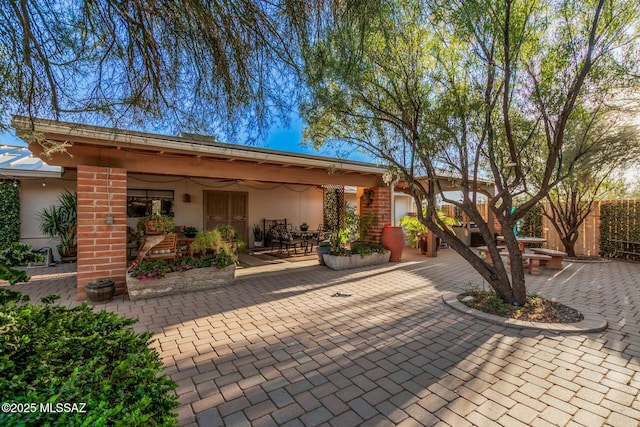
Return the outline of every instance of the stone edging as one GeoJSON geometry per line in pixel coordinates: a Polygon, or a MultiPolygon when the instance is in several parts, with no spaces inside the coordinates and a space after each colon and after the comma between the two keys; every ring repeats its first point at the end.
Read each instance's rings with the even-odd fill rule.
{"type": "Polygon", "coordinates": [[[452,293],[442,294],[443,303],[448,306],[459,312],[463,313],[488,322],[511,328],[526,329],[535,329],[563,333],[582,333],[599,332],[605,330],[608,326],[606,319],[600,315],[581,308],[574,307],[582,313],[584,318],[581,322],[573,323],[549,323],[525,321],[507,318],[482,312],[478,310],[470,308],[457,299],[457,294],[452,293]]]}
{"type": "Polygon", "coordinates": [[[600,258],[598,259],[578,259],[565,257],[564,261],[566,262],[573,263],[586,263],[584,264],[593,263],[609,263],[613,261],[613,259],[600,258]]]}

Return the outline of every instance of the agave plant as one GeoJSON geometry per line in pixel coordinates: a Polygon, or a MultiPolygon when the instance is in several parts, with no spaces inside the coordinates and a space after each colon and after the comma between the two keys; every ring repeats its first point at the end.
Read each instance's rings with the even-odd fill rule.
{"type": "Polygon", "coordinates": [[[43,234],[52,237],[57,237],[61,240],[58,246],[60,252],[67,252],[72,248],[77,247],[77,194],[66,190],[58,197],[59,205],[43,208],[38,215],[40,222],[40,229],[43,234]]]}

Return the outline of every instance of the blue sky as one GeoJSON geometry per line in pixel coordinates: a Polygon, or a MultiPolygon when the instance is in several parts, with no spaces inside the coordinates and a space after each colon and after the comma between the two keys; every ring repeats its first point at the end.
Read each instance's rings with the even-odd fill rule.
{"type": "MultiPolygon", "coordinates": [[[[302,135],[303,123],[300,119],[292,120],[289,128],[274,126],[269,132],[266,143],[265,148],[277,150],[332,157],[337,157],[334,150],[328,147],[321,148],[320,150],[315,150],[311,147],[302,147],[302,135]]],[[[375,163],[373,158],[357,151],[353,150],[345,158],[356,161],[375,163]]]]}
{"type": "MultiPolygon", "coordinates": [[[[311,147],[302,147],[302,136],[303,122],[299,119],[292,120],[289,128],[279,126],[275,126],[269,131],[267,139],[265,143],[260,145],[261,147],[281,151],[291,152],[332,157],[336,157],[334,150],[327,147],[319,150],[315,150],[311,147]]],[[[12,130],[8,132],[0,132],[0,145],[5,144],[17,146],[27,146],[25,142],[15,136],[12,130]]],[[[350,160],[373,163],[376,161],[368,156],[358,152],[352,151],[346,158],[350,160]]]]}

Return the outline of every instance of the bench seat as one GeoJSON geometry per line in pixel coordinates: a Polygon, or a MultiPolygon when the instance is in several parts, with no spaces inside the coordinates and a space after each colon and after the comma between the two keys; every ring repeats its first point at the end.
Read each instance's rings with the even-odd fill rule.
{"type": "Polygon", "coordinates": [[[551,257],[551,260],[547,261],[543,264],[546,268],[556,270],[562,270],[563,268],[562,262],[567,255],[567,253],[560,251],[551,249],[539,248],[532,248],[531,251],[537,254],[547,255],[551,257]]]}
{"type": "MultiPolygon", "coordinates": [[[[528,267],[530,274],[535,275],[540,275],[540,268],[541,262],[547,262],[551,261],[552,257],[548,255],[537,254],[533,253],[522,253],[522,256],[525,267],[528,267]]],[[[507,258],[508,267],[510,268],[510,258],[508,252],[501,252],[500,255],[502,256],[506,256],[507,258]]]]}

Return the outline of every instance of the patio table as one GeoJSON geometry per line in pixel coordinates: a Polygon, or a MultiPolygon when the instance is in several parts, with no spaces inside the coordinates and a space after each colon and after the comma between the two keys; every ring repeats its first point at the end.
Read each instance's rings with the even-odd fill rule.
{"type": "MultiPolygon", "coordinates": [[[[546,243],[544,242],[548,241],[544,238],[531,237],[523,236],[517,236],[516,239],[517,239],[520,251],[524,253],[526,250],[526,246],[530,244],[546,243]]],[[[505,242],[504,241],[504,236],[498,236],[495,238],[499,241],[505,242]]]]}

